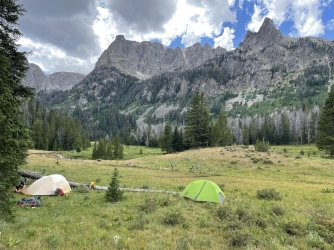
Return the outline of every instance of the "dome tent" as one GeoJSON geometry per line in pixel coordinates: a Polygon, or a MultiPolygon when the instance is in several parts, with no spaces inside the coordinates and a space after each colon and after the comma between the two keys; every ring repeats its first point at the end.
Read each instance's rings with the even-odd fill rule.
{"type": "Polygon", "coordinates": [[[57,174],[52,174],[54,175],[45,176],[37,180],[28,187],[20,191],[24,194],[29,195],[55,195],[57,189],[61,189],[64,193],[68,193],[72,191],[69,184],[65,177],[61,175],[57,174]]]}
{"type": "Polygon", "coordinates": [[[225,195],[224,194],[221,190],[218,185],[210,181],[202,180],[196,180],[198,181],[194,181],[187,185],[187,186],[182,193],[181,196],[184,197],[191,199],[195,201],[202,201],[218,203],[223,203],[225,199],[225,195]]]}

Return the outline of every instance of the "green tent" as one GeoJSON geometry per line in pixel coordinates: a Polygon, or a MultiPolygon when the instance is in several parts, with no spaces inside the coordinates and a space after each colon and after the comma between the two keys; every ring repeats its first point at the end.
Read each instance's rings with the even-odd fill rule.
{"type": "Polygon", "coordinates": [[[219,203],[223,203],[225,199],[225,195],[224,194],[221,190],[218,185],[210,181],[202,180],[196,180],[198,181],[194,181],[187,185],[182,194],[183,197],[186,197],[191,199],[195,201],[203,201],[219,203]]]}

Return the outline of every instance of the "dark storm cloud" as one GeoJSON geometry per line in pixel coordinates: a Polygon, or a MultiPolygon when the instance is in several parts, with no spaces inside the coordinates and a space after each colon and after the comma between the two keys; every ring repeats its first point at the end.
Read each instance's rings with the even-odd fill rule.
{"type": "Polygon", "coordinates": [[[110,11],[113,15],[115,20],[119,25],[129,29],[144,33],[148,32],[157,31],[155,32],[163,31],[163,25],[172,17],[175,12],[176,8],[176,0],[113,0],[109,2],[110,11]]]}
{"type": "Polygon", "coordinates": [[[100,50],[98,39],[94,33],[92,26],[96,11],[95,1],[89,0],[54,0],[50,1],[42,0],[30,0],[26,1],[20,0],[26,10],[25,14],[20,21],[20,28],[24,36],[36,41],[44,43],[49,43],[63,50],[69,55],[81,58],[83,59],[97,54],[100,50]]]}

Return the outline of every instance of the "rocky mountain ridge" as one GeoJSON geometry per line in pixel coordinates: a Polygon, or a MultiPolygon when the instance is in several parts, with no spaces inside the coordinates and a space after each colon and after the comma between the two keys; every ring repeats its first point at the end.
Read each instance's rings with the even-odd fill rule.
{"type": "Polygon", "coordinates": [[[22,84],[34,88],[36,92],[43,91],[48,92],[56,90],[68,90],[72,88],[76,84],[80,82],[86,75],[78,73],[70,72],[57,72],[47,75],[43,72],[39,66],[33,63],[28,63],[28,69],[25,77],[22,81],[22,84]]]}
{"type": "Polygon", "coordinates": [[[212,48],[208,45],[201,46],[199,42],[187,48],[167,48],[162,45],[163,44],[145,41],[140,43],[139,42],[126,40],[123,35],[118,35],[113,43],[111,43],[107,50],[104,51],[96,63],[95,69],[106,65],[114,67],[125,73],[138,78],[142,80],[147,79],[165,72],[173,72],[173,71],[190,69],[198,66],[210,59],[223,54],[227,51],[220,47],[212,48]]]}
{"type": "MultiPolygon", "coordinates": [[[[333,84],[334,50],[334,42],[312,37],[298,38],[285,37],[275,26],[272,20],[266,18],[258,33],[247,32],[244,40],[236,50],[223,52],[213,56],[217,51],[206,46],[200,48],[196,45],[183,50],[194,56],[193,65],[186,64],[184,58],[191,58],[182,56],[182,49],[164,49],[162,45],[148,42],[138,43],[125,40],[123,36],[118,36],[108,49],[102,54],[97,63],[95,69],[71,90],[65,93],[61,93],[53,98],[47,97],[49,104],[76,114],[80,117],[91,117],[86,121],[89,129],[107,133],[104,127],[101,114],[105,114],[111,111],[123,116],[129,115],[137,121],[137,129],[144,130],[149,129],[158,133],[166,121],[176,124],[184,124],[186,109],[193,92],[198,89],[202,90],[208,98],[211,111],[214,116],[218,114],[221,107],[225,107],[229,114],[230,124],[239,124],[234,134],[240,133],[241,127],[251,124],[250,119],[256,119],[264,115],[276,114],[279,118],[281,113],[290,110],[299,110],[304,114],[298,117],[312,117],[307,120],[312,122],[318,118],[319,109],[327,95],[328,86],[333,84]],[[199,51],[212,51],[207,54],[193,53],[197,46],[199,51]],[[152,51],[162,51],[166,54],[156,56],[152,51]],[[204,57],[209,59],[200,64],[204,57]],[[232,122],[233,118],[241,122],[232,122]]],[[[290,117],[291,129],[294,125],[293,117],[290,117]]]]}

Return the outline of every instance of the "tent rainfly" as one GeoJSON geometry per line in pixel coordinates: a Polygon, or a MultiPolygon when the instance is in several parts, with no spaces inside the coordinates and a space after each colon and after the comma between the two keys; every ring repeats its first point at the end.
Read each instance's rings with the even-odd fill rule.
{"type": "Polygon", "coordinates": [[[225,199],[225,195],[224,194],[221,190],[218,185],[210,181],[202,180],[196,180],[198,181],[194,181],[187,185],[187,186],[182,193],[181,197],[185,197],[191,199],[195,201],[202,201],[218,203],[223,203],[225,199]]]}
{"type": "Polygon", "coordinates": [[[64,193],[68,193],[72,191],[69,184],[65,177],[61,175],[57,174],[52,174],[54,175],[45,176],[37,180],[28,187],[22,190],[21,192],[27,195],[55,195],[57,189],[61,189],[64,193]]]}

